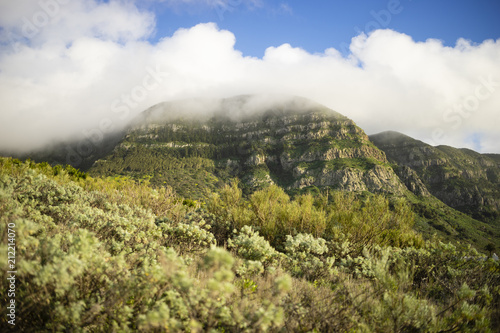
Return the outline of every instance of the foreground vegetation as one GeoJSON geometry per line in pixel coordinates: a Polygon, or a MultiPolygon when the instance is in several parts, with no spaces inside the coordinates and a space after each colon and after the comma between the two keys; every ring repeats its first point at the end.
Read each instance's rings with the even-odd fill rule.
{"type": "MultiPolygon", "coordinates": [[[[203,202],[180,198],[167,188],[152,189],[147,182],[138,183],[126,178],[92,178],[70,167],[64,168],[0,158],[0,205],[1,291],[2,305],[7,303],[7,225],[13,222],[16,232],[16,330],[37,331],[147,331],[170,332],[180,331],[249,332],[269,331],[300,332],[318,331],[395,332],[494,332],[500,323],[500,262],[485,258],[470,246],[445,244],[436,239],[426,240],[413,230],[414,215],[407,202],[371,195],[363,199],[344,193],[332,193],[328,196],[304,194],[291,198],[278,187],[271,186],[244,198],[236,183],[212,194],[203,202]]],[[[3,305],[0,320],[2,328],[8,327],[7,310],[3,305]]]]}

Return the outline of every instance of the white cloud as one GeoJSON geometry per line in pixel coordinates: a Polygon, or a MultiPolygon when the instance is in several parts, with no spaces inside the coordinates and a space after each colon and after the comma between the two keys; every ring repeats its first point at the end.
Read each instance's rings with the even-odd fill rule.
{"type": "Polygon", "coordinates": [[[49,41],[57,41],[63,43],[70,43],[76,39],[83,37],[93,37],[122,43],[148,37],[153,31],[155,22],[153,13],[141,12],[130,2],[124,1],[112,1],[105,3],[94,0],[42,0],[34,1],[1,2],[0,7],[0,20],[3,30],[0,34],[0,42],[20,42],[27,43],[35,48],[49,41]]]}
{"type": "Polygon", "coordinates": [[[367,36],[363,34],[352,40],[350,57],[344,58],[333,48],[316,55],[287,44],[268,47],[263,58],[246,57],[234,48],[236,37],[229,31],[221,30],[213,23],[198,25],[189,29],[181,29],[153,44],[144,40],[154,28],[154,16],[146,11],[140,11],[128,1],[101,2],[77,0],[65,3],[61,0],[44,0],[59,1],[59,12],[31,38],[22,38],[23,20],[11,17],[24,17],[32,19],[41,8],[39,4],[25,5],[0,5],[0,21],[3,28],[0,60],[0,149],[23,149],[34,148],[51,141],[79,137],[106,130],[110,122],[116,129],[148,107],[162,101],[190,97],[226,97],[239,94],[258,93],[295,94],[315,100],[351,118],[369,133],[387,130],[397,130],[428,142],[480,149],[485,152],[500,152],[498,129],[500,117],[500,41],[489,40],[477,45],[459,39],[455,47],[445,47],[438,41],[415,42],[409,36],[390,30],[378,30],[367,36]],[[8,38],[17,34],[19,43],[11,46],[8,38]]]}

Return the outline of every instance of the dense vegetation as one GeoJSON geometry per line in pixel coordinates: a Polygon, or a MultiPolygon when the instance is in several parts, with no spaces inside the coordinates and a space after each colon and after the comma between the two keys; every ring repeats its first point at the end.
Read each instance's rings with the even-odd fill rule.
{"type": "MultiPolygon", "coordinates": [[[[15,223],[17,256],[16,309],[16,330],[37,331],[185,331],[242,332],[271,331],[444,332],[494,332],[500,323],[500,263],[486,258],[469,246],[446,244],[437,239],[425,240],[413,230],[414,216],[408,203],[369,194],[363,199],[344,193],[332,193],[328,196],[305,194],[291,198],[278,187],[270,186],[245,198],[236,183],[212,194],[203,202],[180,198],[168,188],[151,188],[147,181],[139,183],[123,177],[103,179],[90,177],[70,167],[64,168],[0,158],[0,176],[1,298],[4,305],[7,300],[7,224],[15,223]]],[[[0,323],[3,330],[7,326],[6,307],[2,307],[0,323]]]]}
{"type": "Polygon", "coordinates": [[[236,121],[224,114],[215,115],[207,119],[189,119],[161,120],[161,113],[155,116],[156,120],[144,120],[142,124],[129,131],[118,146],[109,154],[96,162],[88,171],[93,176],[113,176],[118,174],[136,179],[140,179],[146,176],[153,185],[160,186],[167,184],[173,187],[178,194],[192,198],[203,199],[234,177],[241,179],[241,186],[246,194],[272,182],[283,187],[289,187],[302,176],[292,174],[293,166],[298,165],[305,170],[310,170],[314,174],[321,175],[323,169],[330,171],[351,168],[367,171],[378,165],[386,165],[380,159],[383,154],[370,142],[362,130],[350,120],[331,110],[316,107],[311,110],[287,111],[268,110],[262,114],[236,121]],[[354,155],[347,158],[327,158],[322,155],[332,149],[342,150],[345,155],[354,155]],[[366,151],[379,153],[372,156],[364,156],[366,151]],[[281,157],[285,157],[287,162],[280,162],[281,157]],[[300,163],[301,159],[307,161],[300,163]]]}
{"type": "MultiPolygon", "coordinates": [[[[488,188],[495,187],[493,183],[483,187],[457,172],[469,164],[470,175],[481,175],[481,168],[474,164],[482,158],[464,159],[468,156],[463,154],[455,158],[460,164],[444,162],[450,158],[408,137],[396,134],[396,139],[385,137],[384,146],[397,144],[397,149],[388,150],[389,157],[400,152],[402,156],[410,155],[413,162],[434,165],[424,170],[444,169],[446,165],[453,166],[454,172],[430,174],[403,172],[405,162],[389,164],[385,156],[352,121],[331,110],[316,105],[308,109],[282,111],[270,108],[262,113],[235,120],[227,111],[204,117],[165,119],[165,111],[161,108],[147,111],[141,115],[142,119],[124,136],[122,141],[106,156],[98,160],[88,171],[92,177],[114,177],[118,175],[140,181],[148,181],[155,187],[171,186],[179,196],[191,199],[205,201],[236,177],[240,179],[239,187],[247,200],[254,192],[273,184],[281,186],[291,198],[309,191],[318,202],[318,195],[326,196],[340,189],[362,194],[362,190],[405,198],[415,214],[415,227],[426,239],[436,234],[445,241],[464,241],[483,251],[488,244],[500,248],[500,225],[491,220],[478,221],[470,210],[486,212],[485,208],[494,196],[481,197],[473,194],[478,188],[485,193],[488,188]],[[470,204],[469,210],[462,209],[469,199],[461,201],[462,214],[444,204],[427,191],[434,193],[436,188],[454,198],[473,198],[474,202],[484,202],[479,206],[470,204]],[[419,176],[458,182],[449,192],[441,181],[434,186],[425,186],[419,176]],[[413,148],[423,148],[412,155],[413,148]]],[[[323,207],[326,212],[331,208],[323,207]]]]}
{"type": "MultiPolygon", "coordinates": [[[[226,184],[230,182],[231,177],[238,174],[246,180],[251,176],[257,179],[264,179],[269,175],[278,177],[273,179],[279,184],[283,184],[278,178],[293,179],[291,172],[287,172],[277,166],[263,164],[256,166],[249,166],[242,163],[238,166],[227,164],[227,160],[218,160],[197,155],[191,151],[183,151],[189,147],[180,148],[164,147],[146,147],[138,145],[129,147],[118,147],[104,162],[100,161],[91,169],[91,175],[114,177],[119,174],[124,180],[129,178],[137,180],[148,181],[153,185],[159,187],[167,185],[172,186],[180,196],[198,200],[206,200],[226,184]]],[[[436,233],[447,241],[454,241],[458,239],[471,244],[482,250],[488,243],[493,243],[496,247],[500,247],[500,225],[481,222],[458,212],[434,198],[415,197],[409,191],[406,196],[411,204],[411,208],[416,214],[416,227],[424,236],[429,237],[436,233]]],[[[297,165],[303,169],[316,170],[345,168],[358,169],[369,169],[380,162],[374,159],[366,158],[356,158],[346,159],[338,158],[330,161],[301,162],[297,165]]],[[[334,188],[325,186],[320,189],[314,186],[301,190],[297,188],[288,189],[287,194],[294,196],[298,193],[310,191],[316,194],[326,194],[334,188]]],[[[243,181],[240,186],[246,196],[256,189],[270,185],[266,183],[259,183],[252,189],[243,181]]],[[[245,160],[242,156],[248,158],[249,154],[238,157],[231,157],[233,161],[245,160]]]]}

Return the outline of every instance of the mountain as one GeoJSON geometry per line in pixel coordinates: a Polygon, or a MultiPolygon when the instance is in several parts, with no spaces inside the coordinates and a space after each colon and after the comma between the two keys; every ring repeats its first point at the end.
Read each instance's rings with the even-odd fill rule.
{"type": "MultiPolygon", "coordinates": [[[[491,242],[500,246],[498,225],[492,225],[474,219],[472,214],[466,215],[441,202],[434,194],[440,185],[431,186],[414,165],[443,163],[445,171],[453,167],[448,161],[428,162],[423,155],[412,155],[413,164],[396,161],[393,156],[400,150],[399,146],[410,147],[425,147],[423,143],[402,135],[390,134],[370,137],[350,119],[317,103],[299,97],[255,96],[236,96],[221,100],[191,100],[162,103],[154,106],[137,117],[119,144],[106,156],[96,161],[89,170],[90,176],[120,176],[147,181],[157,186],[171,186],[181,197],[202,200],[235,178],[240,179],[240,186],[247,195],[263,187],[275,184],[294,194],[307,192],[328,194],[328,191],[340,190],[357,193],[361,197],[376,193],[409,200],[416,215],[416,230],[429,237],[437,233],[443,240],[453,241],[462,240],[481,248],[491,242]],[[395,145],[393,150],[382,151],[391,145],[395,145]]],[[[457,188],[462,191],[459,179],[457,188]]]]}
{"type": "Polygon", "coordinates": [[[314,190],[327,186],[333,189],[355,192],[365,191],[401,195],[407,190],[389,164],[384,153],[373,144],[365,133],[350,119],[321,105],[302,98],[250,96],[239,96],[218,101],[205,100],[159,104],[146,111],[135,120],[133,127],[111,154],[96,162],[90,170],[91,174],[108,176],[119,174],[136,178],[145,177],[156,185],[170,184],[177,192],[189,197],[198,197],[235,177],[239,178],[247,192],[271,184],[276,184],[288,190],[314,190]]]}
{"type": "Polygon", "coordinates": [[[398,173],[407,172],[415,173],[430,193],[448,205],[479,220],[496,224],[500,224],[500,155],[496,154],[481,154],[468,149],[459,149],[447,146],[440,146],[434,147],[397,132],[385,132],[370,136],[370,140],[379,148],[384,151],[390,162],[397,164],[400,170],[398,173]]]}
{"type": "Polygon", "coordinates": [[[97,177],[129,178],[161,187],[170,186],[188,203],[192,200],[203,201],[235,178],[239,179],[239,186],[247,196],[262,188],[275,184],[292,196],[303,193],[322,194],[328,201],[329,194],[337,190],[354,193],[362,200],[375,194],[380,194],[391,200],[403,199],[410,203],[415,215],[415,229],[427,237],[437,234],[441,239],[448,241],[465,241],[482,250],[489,242],[500,248],[500,226],[498,222],[499,174],[498,168],[500,161],[497,155],[483,155],[472,151],[441,146],[434,147],[396,132],[383,133],[369,137],[350,119],[324,106],[304,98],[284,96],[244,95],[225,99],[194,99],[160,103],[143,112],[123,131],[104,138],[89,149],[85,149],[85,142],[74,142],[26,156],[39,161],[58,162],[65,161],[97,177]],[[72,152],[76,152],[77,159],[71,159],[72,152]]]}
{"type": "MultiPolygon", "coordinates": [[[[261,331],[489,331],[498,326],[500,304],[499,263],[491,253],[500,247],[500,225],[482,222],[443,203],[433,193],[441,194],[439,186],[447,186],[451,194],[472,191],[473,184],[485,202],[493,202],[499,157],[446,147],[432,147],[396,132],[374,135],[372,139],[382,150],[351,120],[323,106],[304,99],[257,96],[241,96],[223,100],[191,100],[159,104],[142,113],[124,133],[97,140],[95,149],[84,149],[84,142],[74,142],[59,153],[52,147],[37,159],[68,157],[74,148],[81,158],[69,161],[87,164],[96,158],[88,172],[96,178],[72,168],[0,157],[0,234],[10,234],[6,246],[12,247],[15,234],[21,243],[17,305],[20,331],[42,331],[84,329],[159,331],[223,330],[228,332],[261,331]],[[242,180],[226,186],[235,176],[242,180]],[[181,197],[165,186],[174,187],[181,197]]],[[[13,282],[4,274],[4,287],[13,282]]]]}

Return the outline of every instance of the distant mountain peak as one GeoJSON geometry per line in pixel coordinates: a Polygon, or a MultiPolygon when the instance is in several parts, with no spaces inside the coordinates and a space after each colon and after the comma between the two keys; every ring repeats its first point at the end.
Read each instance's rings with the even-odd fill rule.
{"type": "Polygon", "coordinates": [[[159,185],[176,183],[178,178],[183,178],[182,186],[173,186],[184,195],[192,196],[191,189],[186,189],[186,184],[193,183],[201,184],[199,171],[206,172],[205,176],[222,183],[233,177],[238,177],[250,190],[271,184],[277,184],[289,190],[327,187],[356,192],[368,191],[390,193],[401,195],[407,190],[387,162],[385,154],[372,144],[363,130],[348,118],[320,104],[301,97],[281,95],[243,95],[224,99],[198,99],[161,103],[147,110],[138,118],[134,127],[110,156],[96,163],[92,171],[98,174],[126,173],[133,176],[146,173],[152,176],[151,180],[159,185]],[[185,166],[188,161],[196,163],[198,170],[179,169],[175,166],[185,166]]]}
{"type": "Polygon", "coordinates": [[[378,145],[393,145],[398,144],[425,146],[430,146],[430,145],[399,132],[395,131],[385,131],[380,133],[371,135],[369,136],[370,140],[378,145]]]}
{"type": "Polygon", "coordinates": [[[255,94],[253,95],[242,95],[226,98],[193,98],[163,102],[155,105],[141,113],[134,122],[135,124],[148,123],[157,123],[166,122],[179,119],[179,118],[203,121],[215,117],[221,119],[227,119],[233,121],[246,121],[256,117],[261,117],[276,116],[290,114],[301,114],[309,112],[316,112],[323,111],[340,118],[346,118],[346,117],[320,104],[306,98],[292,95],[270,94],[255,94]]]}

